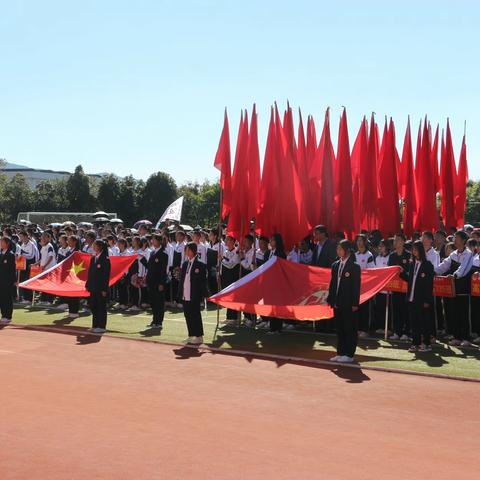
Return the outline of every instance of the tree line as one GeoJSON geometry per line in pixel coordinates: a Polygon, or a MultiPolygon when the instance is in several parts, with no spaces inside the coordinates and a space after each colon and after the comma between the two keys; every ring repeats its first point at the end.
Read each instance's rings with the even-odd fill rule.
{"type": "Polygon", "coordinates": [[[164,172],[155,172],[145,181],[136,179],[131,175],[121,178],[112,174],[104,175],[98,183],[85,174],[80,164],[68,178],[59,180],[47,180],[39,183],[32,189],[23,175],[19,173],[9,180],[4,174],[0,175],[0,222],[14,222],[19,212],[31,211],[72,212],[93,212],[99,210],[114,212],[129,226],[139,219],[147,219],[155,223],[170,203],[182,195],[184,196],[182,223],[192,225],[212,226],[218,222],[219,199],[220,195],[218,182],[188,182],[179,186],[171,176],[164,172]]]}
{"type": "MultiPolygon", "coordinates": [[[[146,181],[134,179],[131,175],[121,178],[113,174],[102,176],[100,182],[96,182],[85,174],[80,164],[68,178],[60,180],[42,181],[32,190],[23,175],[18,174],[8,181],[5,175],[0,175],[0,221],[5,222],[15,221],[19,212],[27,211],[86,212],[100,210],[114,212],[129,226],[139,219],[148,219],[155,223],[170,203],[180,196],[184,196],[182,223],[191,225],[214,226],[218,221],[220,191],[218,182],[188,182],[179,186],[171,176],[164,172],[153,173],[146,181]]],[[[469,181],[467,185],[467,205],[465,217],[466,222],[480,226],[480,182],[469,181]]]]}

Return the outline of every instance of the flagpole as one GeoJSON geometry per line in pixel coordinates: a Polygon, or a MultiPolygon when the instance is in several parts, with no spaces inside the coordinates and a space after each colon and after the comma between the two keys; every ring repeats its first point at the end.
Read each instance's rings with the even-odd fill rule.
{"type": "MultiPolygon", "coordinates": [[[[220,184],[220,194],[219,211],[218,234],[218,242],[217,265],[216,270],[217,282],[217,286],[218,292],[221,291],[221,275],[220,277],[221,261],[220,250],[221,246],[222,230],[221,226],[222,218],[223,194],[223,190],[220,184]]],[[[214,334],[214,340],[216,337],[217,331],[219,327],[220,317],[220,306],[217,302],[217,313],[216,326],[214,334]]]]}

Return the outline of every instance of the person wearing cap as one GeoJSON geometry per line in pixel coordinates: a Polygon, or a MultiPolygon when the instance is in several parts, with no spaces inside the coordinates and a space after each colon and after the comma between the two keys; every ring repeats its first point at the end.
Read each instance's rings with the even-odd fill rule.
{"type": "Polygon", "coordinates": [[[454,240],[456,250],[443,260],[435,270],[436,275],[453,275],[455,283],[455,291],[456,295],[454,301],[456,317],[454,321],[452,333],[454,337],[450,342],[450,346],[470,346],[469,317],[469,286],[474,254],[465,246],[468,240],[468,235],[464,230],[459,230],[455,233],[454,240]]]}
{"type": "Polygon", "coordinates": [[[355,261],[355,257],[352,252],[352,245],[350,241],[346,240],[341,240],[336,249],[339,259],[332,266],[331,273],[331,277],[327,302],[334,312],[334,320],[337,333],[337,355],[331,358],[330,361],[341,363],[349,363],[353,362],[358,340],[357,330],[358,326],[358,311],[360,303],[361,271],[360,267],[355,261]]]}

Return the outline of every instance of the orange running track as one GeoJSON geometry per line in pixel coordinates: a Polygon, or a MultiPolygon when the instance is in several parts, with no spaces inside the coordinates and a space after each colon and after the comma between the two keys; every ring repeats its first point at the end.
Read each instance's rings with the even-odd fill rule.
{"type": "Polygon", "coordinates": [[[338,480],[434,478],[438,480],[477,478],[480,385],[476,383],[344,368],[332,369],[287,364],[158,344],[107,337],[81,336],[33,331],[10,327],[0,330],[0,442],[0,479],[71,480],[234,479],[328,479],[338,480]]]}

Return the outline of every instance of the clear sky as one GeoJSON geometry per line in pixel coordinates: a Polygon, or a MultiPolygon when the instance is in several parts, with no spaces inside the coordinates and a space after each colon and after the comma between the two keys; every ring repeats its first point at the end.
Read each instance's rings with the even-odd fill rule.
{"type": "Polygon", "coordinates": [[[480,1],[315,1],[249,0],[237,1],[86,0],[79,2],[60,0],[0,0],[0,156],[10,162],[40,168],[71,170],[80,163],[88,173],[108,172],[145,178],[154,171],[163,170],[173,175],[177,182],[216,177],[213,161],[222,125],[225,105],[229,111],[232,144],[236,138],[240,109],[257,102],[262,156],[270,105],[275,99],[283,109],[288,98],[293,107],[314,115],[320,131],[325,107],[331,106],[334,138],[342,105],[347,107],[352,145],[362,116],[374,110],[381,125],[385,114],[394,117],[398,140],[403,141],[406,118],[410,113],[414,127],[424,114],[442,125],[450,117],[457,157],[466,120],[470,176],[480,180],[480,1]]]}

